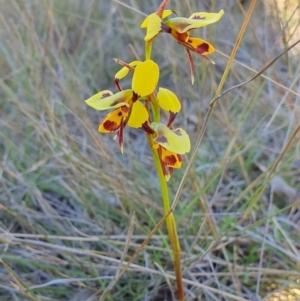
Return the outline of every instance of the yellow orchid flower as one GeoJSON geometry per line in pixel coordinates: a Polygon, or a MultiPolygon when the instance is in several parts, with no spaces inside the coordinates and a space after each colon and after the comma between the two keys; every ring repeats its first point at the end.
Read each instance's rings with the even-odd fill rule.
{"type": "Polygon", "coordinates": [[[156,133],[156,137],[153,139],[156,143],[160,145],[169,151],[182,155],[189,152],[190,150],[190,140],[188,135],[183,129],[179,128],[172,130],[167,126],[161,123],[152,122],[149,127],[156,133]]]}
{"type": "Polygon", "coordinates": [[[153,147],[157,149],[164,175],[167,181],[171,178],[172,172],[174,168],[180,168],[182,164],[182,160],[181,155],[189,152],[191,147],[190,144],[190,140],[188,135],[183,129],[179,128],[172,130],[167,126],[161,123],[152,122],[151,124],[144,123],[143,128],[147,133],[152,135],[153,147]]]}
{"type": "MultiPolygon", "coordinates": [[[[135,128],[141,128],[143,124],[148,121],[149,117],[148,111],[144,104],[138,99],[144,97],[145,97],[153,93],[158,82],[159,76],[159,68],[157,64],[150,60],[146,60],[137,64],[134,70],[131,89],[122,90],[115,94],[108,90],[105,90],[98,93],[85,100],[86,104],[97,110],[102,110],[115,109],[106,116],[99,126],[98,131],[102,133],[110,133],[118,130],[117,135],[119,139],[119,143],[122,153],[123,151],[123,130],[126,125],[135,128]]],[[[123,70],[119,75],[126,76],[126,71],[123,70]]]]}
{"type": "Polygon", "coordinates": [[[172,130],[167,126],[161,123],[156,123],[154,122],[150,124],[150,128],[155,132],[155,136],[153,140],[158,146],[158,154],[160,158],[161,163],[164,174],[167,181],[169,180],[172,174],[174,168],[180,168],[182,164],[182,160],[181,155],[190,152],[190,140],[188,135],[183,129],[179,128],[172,130]]]}
{"type": "Polygon", "coordinates": [[[202,27],[218,22],[224,14],[223,9],[218,13],[197,12],[192,14],[189,18],[177,17],[171,18],[164,20],[166,18],[174,12],[170,10],[163,10],[161,16],[156,12],[147,16],[140,27],[148,29],[144,39],[146,42],[146,57],[150,57],[152,44],[153,39],[160,33],[163,32],[171,34],[176,39],[178,43],[184,46],[187,52],[191,70],[191,80],[194,84],[194,63],[190,51],[195,52],[212,63],[215,63],[206,55],[213,53],[215,50],[213,46],[204,40],[196,37],[190,36],[190,31],[202,27]]]}
{"type": "MultiPolygon", "coordinates": [[[[164,110],[170,112],[170,118],[168,126],[172,123],[181,108],[181,104],[179,100],[175,94],[171,91],[165,88],[160,87],[156,98],[160,107],[164,110]]],[[[135,67],[142,63],[141,61],[134,61],[128,64],[118,59],[115,59],[116,62],[124,67],[119,70],[115,75],[115,83],[120,92],[122,90],[120,86],[119,81],[128,75],[129,71],[135,72],[134,66],[135,67]]],[[[143,73],[145,69],[148,71],[146,71],[152,78],[154,73],[156,75],[158,66],[150,62],[150,65],[149,62],[147,68],[137,68],[136,76],[142,80],[139,84],[136,80],[135,84],[135,88],[137,85],[144,86],[142,79],[148,75],[138,75],[139,72],[143,73]]],[[[149,90],[152,90],[151,85],[148,81],[149,90]]],[[[149,91],[144,91],[139,93],[148,94],[149,91]]],[[[155,81],[153,78],[152,81],[155,85],[155,81]]],[[[138,91],[141,89],[134,88],[138,91]]]]}

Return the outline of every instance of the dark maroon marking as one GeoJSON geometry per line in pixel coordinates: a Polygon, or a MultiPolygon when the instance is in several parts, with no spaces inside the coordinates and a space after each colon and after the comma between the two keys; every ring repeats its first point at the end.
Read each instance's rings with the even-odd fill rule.
{"type": "Polygon", "coordinates": [[[167,128],[168,126],[169,128],[175,119],[177,115],[177,113],[174,113],[170,112],[169,119],[167,124],[167,128]]]}
{"type": "Polygon", "coordinates": [[[104,98],[111,96],[111,94],[107,92],[108,93],[104,93],[101,98],[101,99],[104,98]]]}
{"type": "Polygon", "coordinates": [[[168,141],[166,137],[164,136],[159,136],[161,137],[157,137],[155,140],[156,142],[161,143],[166,143],[168,141]]]}
{"type": "Polygon", "coordinates": [[[206,19],[206,17],[196,16],[195,15],[192,19],[200,20],[201,19],[206,19]]]}
{"type": "Polygon", "coordinates": [[[169,155],[171,156],[166,156],[163,160],[164,164],[169,166],[171,166],[169,165],[174,166],[177,161],[175,156],[173,155],[169,155]]]}
{"type": "Polygon", "coordinates": [[[123,115],[121,111],[116,115],[121,116],[123,115]]]}
{"type": "Polygon", "coordinates": [[[179,129],[177,129],[173,131],[177,136],[182,136],[182,134],[179,129]]]}
{"type": "Polygon", "coordinates": [[[133,93],[132,100],[134,103],[137,99],[138,100],[139,97],[137,96],[139,95],[134,92],[133,93]]]}
{"type": "Polygon", "coordinates": [[[161,23],[161,30],[162,32],[171,34],[172,30],[171,28],[163,23],[161,23]]]}
{"type": "Polygon", "coordinates": [[[122,118],[120,125],[120,129],[118,133],[119,142],[119,146],[122,147],[123,145],[123,135],[124,123],[122,118]]]}
{"type": "MultiPolygon", "coordinates": [[[[158,153],[160,160],[163,160],[161,159],[162,155],[162,148],[163,147],[159,146],[157,152],[158,150],[158,153]]],[[[162,162],[163,161],[161,161],[161,162],[162,162]]]]}
{"type": "Polygon", "coordinates": [[[142,128],[146,133],[151,134],[155,134],[155,131],[151,129],[147,121],[146,122],[142,124],[142,128]]]}
{"type": "Polygon", "coordinates": [[[107,120],[103,123],[103,127],[107,130],[111,132],[115,131],[116,130],[121,126],[119,125],[115,122],[108,120],[107,120]]]}
{"type": "Polygon", "coordinates": [[[168,174],[166,167],[166,166],[163,161],[162,158],[162,150],[161,146],[159,146],[158,151],[159,158],[163,172],[164,176],[167,176],[168,174]]]}
{"type": "Polygon", "coordinates": [[[192,43],[192,40],[190,39],[188,39],[188,43],[192,43]]]}
{"type": "Polygon", "coordinates": [[[203,43],[203,44],[198,45],[195,50],[195,52],[201,55],[202,54],[206,52],[208,52],[209,48],[209,45],[207,43],[203,43]]]}
{"type": "Polygon", "coordinates": [[[186,49],[189,61],[191,71],[191,75],[194,76],[195,72],[195,67],[193,58],[189,50],[187,49],[186,49]]]}
{"type": "Polygon", "coordinates": [[[130,111],[130,108],[126,106],[123,106],[120,108],[122,112],[126,114],[127,113],[130,111]]]}
{"type": "Polygon", "coordinates": [[[114,82],[116,86],[119,91],[122,91],[122,89],[119,83],[119,79],[115,79],[114,82]]]}
{"type": "Polygon", "coordinates": [[[167,171],[167,169],[164,163],[160,160],[161,162],[161,164],[164,176],[168,176],[169,174],[167,171]]]}
{"type": "Polygon", "coordinates": [[[187,50],[191,50],[191,51],[195,52],[195,49],[191,46],[192,45],[184,41],[180,40],[178,40],[178,43],[184,46],[187,50]]]}

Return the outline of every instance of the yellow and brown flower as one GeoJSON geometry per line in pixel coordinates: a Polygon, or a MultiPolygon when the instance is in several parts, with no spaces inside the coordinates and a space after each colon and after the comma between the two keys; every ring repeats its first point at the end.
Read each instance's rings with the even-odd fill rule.
{"type": "Polygon", "coordinates": [[[148,133],[152,135],[153,147],[157,149],[161,164],[163,172],[167,181],[169,180],[172,174],[174,168],[180,168],[182,164],[182,159],[181,155],[187,154],[190,150],[190,140],[188,135],[183,129],[179,128],[173,130],[161,123],[154,122],[150,124],[144,124],[143,129],[148,133]]]}
{"type": "MultiPolygon", "coordinates": [[[[144,105],[138,98],[143,98],[151,94],[155,90],[159,77],[159,68],[157,64],[151,60],[146,60],[146,61],[138,63],[134,69],[131,89],[122,90],[115,94],[108,90],[102,91],[94,95],[85,101],[90,106],[96,110],[104,110],[113,109],[113,111],[106,116],[99,126],[98,131],[102,133],[110,133],[116,131],[119,139],[121,150],[123,153],[123,130],[126,125],[135,128],[141,128],[143,124],[149,119],[149,115],[148,111],[144,105]]],[[[126,77],[126,71],[122,70],[121,75],[126,77]]]]}
{"type": "Polygon", "coordinates": [[[202,27],[218,22],[224,13],[223,9],[218,13],[197,12],[192,14],[189,18],[175,17],[164,20],[174,12],[170,10],[164,10],[158,14],[158,12],[148,15],[140,26],[147,29],[146,35],[144,39],[146,42],[146,57],[150,57],[152,44],[153,40],[158,34],[163,32],[171,34],[176,39],[178,43],[184,46],[187,52],[191,70],[191,76],[192,84],[194,81],[194,63],[190,51],[195,52],[212,63],[215,63],[206,55],[213,53],[215,50],[213,46],[204,40],[196,37],[190,36],[190,31],[202,27]]]}

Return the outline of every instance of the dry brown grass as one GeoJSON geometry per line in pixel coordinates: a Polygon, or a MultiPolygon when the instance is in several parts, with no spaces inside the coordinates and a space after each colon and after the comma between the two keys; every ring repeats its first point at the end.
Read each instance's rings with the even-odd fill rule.
{"type": "MultiPolygon", "coordinates": [[[[112,60],[112,56],[127,61],[143,56],[143,33],[138,27],[144,16],[138,12],[151,13],[160,1],[145,1],[11,0],[0,0],[0,249],[0,300],[51,300],[86,301],[98,300],[118,271],[138,248],[163,215],[158,184],[150,155],[143,136],[126,129],[125,155],[121,155],[112,136],[99,135],[96,130],[102,116],[87,108],[82,99],[101,89],[114,89],[112,79],[118,67],[112,60]]],[[[290,51],[257,80],[222,97],[219,101],[175,212],[183,251],[182,263],[187,300],[285,300],[277,292],[290,291],[290,300],[299,300],[300,259],[299,160],[299,133],[295,136],[288,151],[281,157],[284,147],[299,124],[300,76],[299,57],[290,51]],[[271,186],[266,182],[267,172],[279,158],[276,176],[284,181],[271,186]],[[252,210],[245,220],[241,217],[250,206],[252,210]]],[[[167,36],[160,36],[155,43],[154,58],[160,62],[163,85],[172,88],[183,102],[183,114],[176,122],[187,128],[193,142],[201,127],[203,117],[214,94],[241,25],[249,1],[242,4],[231,1],[172,1],[170,6],[184,16],[193,11],[225,9],[226,14],[220,23],[201,30],[198,34],[214,43],[219,51],[213,57],[217,64],[213,66],[196,57],[196,84],[191,86],[185,53],[167,36]]],[[[224,89],[248,79],[295,39],[299,30],[299,7],[294,2],[279,9],[284,4],[274,1],[266,8],[259,2],[224,89]]],[[[173,278],[169,244],[163,226],[151,240],[125,274],[114,286],[106,300],[169,300],[173,278]]],[[[170,182],[171,195],[175,195],[183,171],[177,171],[170,182]]]]}

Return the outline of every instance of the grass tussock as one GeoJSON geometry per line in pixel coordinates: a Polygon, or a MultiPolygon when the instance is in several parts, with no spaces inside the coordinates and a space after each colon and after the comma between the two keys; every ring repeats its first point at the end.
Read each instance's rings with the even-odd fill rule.
{"type": "MultiPolygon", "coordinates": [[[[123,276],[114,284],[113,279],[163,216],[159,187],[144,137],[126,129],[125,153],[122,157],[113,136],[96,133],[103,114],[90,110],[82,100],[102,89],[115,90],[112,79],[119,68],[111,58],[116,57],[128,62],[143,57],[143,32],[139,26],[145,15],[156,10],[159,1],[140,1],[16,0],[10,1],[0,0],[0,264],[0,301],[19,300],[150,300],[172,300],[173,281],[171,253],[164,226],[159,229],[123,276]],[[109,286],[110,292],[104,299],[100,296],[109,286]]],[[[223,96],[218,103],[175,211],[183,254],[182,263],[187,300],[299,300],[300,296],[300,201],[298,192],[300,180],[299,125],[300,77],[299,48],[295,47],[256,80],[223,96]]],[[[249,4],[232,1],[172,1],[170,7],[185,17],[195,11],[217,11],[223,7],[226,14],[221,22],[201,30],[198,34],[215,44],[218,51],[212,58],[216,61],[215,67],[195,56],[196,78],[194,87],[190,85],[189,69],[184,50],[166,35],[158,36],[153,56],[160,62],[163,86],[175,87],[174,91],[183,101],[183,112],[176,122],[187,129],[192,141],[196,138],[225,67],[249,4]]],[[[299,37],[300,8],[296,0],[258,3],[224,88],[229,88],[248,79],[299,37]]],[[[183,171],[179,169],[170,180],[170,194],[175,196],[183,171]]]]}

